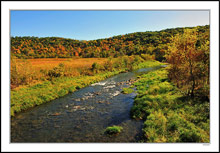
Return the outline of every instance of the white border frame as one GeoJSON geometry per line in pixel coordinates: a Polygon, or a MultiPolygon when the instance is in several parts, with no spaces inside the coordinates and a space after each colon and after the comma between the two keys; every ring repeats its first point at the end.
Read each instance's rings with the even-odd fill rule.
{"type": "Polygon", "coordinates": [[[138,152],[141,151],[213,151],[219,151],[219,43],[219,2],[204,2],[206,1],[198,2],[145,2],[141,1],[135,2],[96,2],[98,1],[90,2],[69,2],[65,1],[61,2],[38,2],[30,1],[28,2],[1,2],[1,19],[2,23],[1,34],[1,62],[2,60],[1,67],[2,72],[1,79],[2,96],[1,103],[1,135],[2,151],[53,151],[55,152],[62,151],[66,152],[71,151],[127,151],[129,152],[134,151],[138,152]],[[9,63],[10,59],[9,55],[10,43],[10,18],[9,13],[11,9],[16,10],[57,10],[104,10],[106,9],[111,10],[115,9],[120,10],[140,10],[138,9],[147,10],[179,10],[177,9],[186,10],[210,10],[211,14],[210,15],[211,19],[210,26],[210,42],[211,74],[210,72],[211,80],[211,113],[210,111],[211,121],[210,125],[211,131],[210,144],[198,144],[194,143],[190,144],[166,143],[159,144],[157,143],[153,144],[143,143],[113,143],[100,144],[98,143],[59,143],[34,143],[22,144],[10,143],[10,139],[9,135],[10,129],[9,103],[10,99],[9,97],[10,91],[9,81],[10,75],[9,63]]]}

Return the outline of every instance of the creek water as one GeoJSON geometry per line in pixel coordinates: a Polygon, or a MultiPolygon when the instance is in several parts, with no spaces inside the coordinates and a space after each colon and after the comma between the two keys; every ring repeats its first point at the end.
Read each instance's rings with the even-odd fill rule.
{"type": "Polygon", "coordinates": [[[122,73],[84,88],[78,90],[63,97],[41,105],[24,112],[18,114],[14,117],[11,118],[11,142],[88,142],[137,142],[141,139],[142,131],[143,121],[139,120],[135,120],[130,117],[130,112],[136,93],[126,94],[121,93],[122,89],[130,86],[133,80],[140,74],[155,70],[160,68],[163,66],[156,66],[158,67],[145,68],[130,72],[122,73]],[[108,126],[112,126],[117,125],[123,127],[122,132],[116,136],[109,136],[105,134],[105,130],[108,126]]]}

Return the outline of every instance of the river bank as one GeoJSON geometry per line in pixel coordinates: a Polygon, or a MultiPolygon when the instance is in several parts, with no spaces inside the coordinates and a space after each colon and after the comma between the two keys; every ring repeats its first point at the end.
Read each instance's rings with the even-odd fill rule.
{"type": "Polygon", "coordinates": [[[169,81],[167,76],[168,72],[167,72],[166,68],[147,73],[140,76],[139,77],[138,81],[133,84],[137,91],[137,96],[135,97],[134,104],[131,109],[131,114],[132,118],[138,119],[144,121],[144,125],[142,129],[143,133],[143,137],[142,142],[198,142],[209,143],[210,128],[209,123],[209,102],[196,98],[192,99],[183,95],[178,89],[178,88],[169,81]]]}

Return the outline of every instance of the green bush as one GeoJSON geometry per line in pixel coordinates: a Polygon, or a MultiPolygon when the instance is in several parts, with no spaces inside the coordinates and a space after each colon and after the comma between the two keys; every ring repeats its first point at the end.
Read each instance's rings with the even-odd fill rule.
{"type": "Polygon", "coordinates": [[[184,126],[184,122],[182,118],[177,114],[172,112],[173,113],[169,112],[168,117],[168,119],[167,130],[173,132],[177,130],[179,130],[177,129],[184,126]]]}
{"type": "Polygon", "coordinates": [[[109,126],[111,127],[107,127],[105,131],[106,134],[111,135],[115,135],[120,133],[123,128],[119,126],[109,126]]]}
{"type": "Polygon", "coordinates": [[[95,73],[98,73],[100,69],[100,65],[98,63],[94,62],[92,65],[92,66],[91,70],[95,73]]]}
{"type": "Polygon", "coordinates": [[[201,142],[201,136],[198,131],[197,131],[194,129],[189,129],[191,130],[184,128],[182,128],[178,131],[180,131],[180,135],[178,140],[176,141],[179,142],[201,142]]]}
{"type": "Polygon", "coordinates": [[[141,58],[142,57],[138,55],[134,55],[134,62],[133,60],[134,63],[139,64],[143,62],[144,60],[145,59],[141,58]]]}
{"type": "Polygon", "coordinates": [[[152,103],[149,101],[143,99],[145,99],[143,96],[142,98],[136,99],[135,99],[133,107],[131,109],[130,114],[131,112],[131,117],[137,119],[146,119],[147,117],[150,113],[150,112],[153,108],[151,106],[152,103]]]}
{"type": "Polygon", "coordinates": [[[146,138],[149,142],[161,142],[166,141],[165,137],[166,129],[167,120],[165,116],[164,115],[161,110],[160,110],[152,113],[148,116],[146,121],[144,122],[144,126],[143,131],[146,138]]]}
{"type": "Polygon", "coordinates": [[[166,129],[167,119],[164,115],[161,110],[157,111],[156,111],[152,113],[148,116],[146,121],[144,123],[145,128],[155,128],[155,130],[156,130],[158,134],[162,134],[166,132],[166,129]]]}
{"type": "Polygon", "coordinates": [[[172,91],[173,90],[173,86],[168,82],[166,81],[159,84],[159,86],[160,90],[159,88],[159,93],[161,94],[165,93],[169,91],[172,91]]]}
{"type": "Polygon", "coordinates": [[[49,80],[51,80],[53,78],[64,76],[64,64],[62,63],[60,63],[58,67],[55,67],[51,70],[49,70],[47,75],[49,76],[49,80]]]}
{"type": "Polygon", "coordinates": [[[104,69],[108,71],[113,71],[113,67],[114,69],[112,60],[109,60],[105,62],[104,65],[104,69]]]}

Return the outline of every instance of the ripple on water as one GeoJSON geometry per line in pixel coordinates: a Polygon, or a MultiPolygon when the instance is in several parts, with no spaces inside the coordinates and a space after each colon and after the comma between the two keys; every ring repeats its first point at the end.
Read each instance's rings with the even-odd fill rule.
{"type": "Polygon", "coordinates": [[[105,86],[104,89],[107,89],[116,87],[116,85],[112,85],[108,86],[105,86]]]}
{"type": "Polygon", "coordinates": [[[91,86],[95,86],[98,85],[102,86],[106,85],[107,81],[105,82],[100,82],[92,84],[91,86]]]}
{"type": "Polygon", "coordinates": [[[114,97],[120,94],[122,92],[118,91],[113,92],[115,93],[109,93],[110,95],[114,97]]]}

